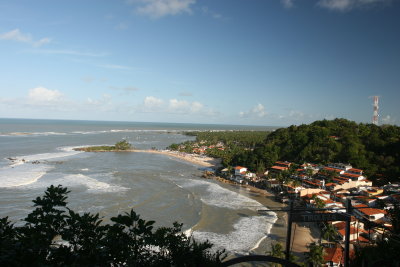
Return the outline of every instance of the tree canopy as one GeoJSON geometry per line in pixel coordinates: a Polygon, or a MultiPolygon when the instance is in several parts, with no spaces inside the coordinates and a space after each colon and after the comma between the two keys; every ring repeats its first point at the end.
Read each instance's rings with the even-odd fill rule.
{"type": "Polygon", "coordinates": [[[357,168],[363,169],[370,178],[377,180],[382,178],[386,178],[382,183],[390,181],[399,181],[400,173],[400,127],[391,125],[385,125],[379,126],[371,124],[356,123],[345,119],[336,119],[334,120],[326,120],[316,121],[308,125],[293,126],[279,129],[266,136],[264,140],[256,145],[253,151],[244,151],[235,155],[232,159],[233,164],[244,165],[255,170],[260,163],[264,164],[265,168],[271,167],[276,160],[285,160],[299,163],[308,162],[323,164],[334,162],[350,163],[357,168]]]}
{"type": "Polygon", "coordinates": [[[98,214],[85,213],[80,215],[67,207],[67,195],[70,191],[60,185],[47,188],[44,196],[33,200],[35,209],[24,219],[25,223],[23,226],[16,226],[9,221],[7,217],[0,219],[0,266],[7,266],[159,266],[218,266],[225,255],[223,251],[211,251],[212,244],[208,242],[198,242],[182,233],[182,224],[174,223],[172,227],[162,227],[154,229],[154,221],[146,221],[133,211],[111,218],[112,224],[104,224],[98,214]]]}

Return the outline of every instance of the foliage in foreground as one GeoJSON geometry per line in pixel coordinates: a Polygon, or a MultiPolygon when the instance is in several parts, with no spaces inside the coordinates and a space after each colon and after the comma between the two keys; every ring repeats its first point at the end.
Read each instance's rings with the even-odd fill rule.
{"type": "Polygon", "coordinates": [[[154,229],[154,221],[145,221],[132,210],[128,213],[111,218],[112,224],[104,224],[97,214],[84,213],[78,214],[67,207],[67,189],[60,185],[48,187],[43,197],[38,197],[33,201],[35,209],[24,219],[25,225],[17,227],[10,222],[7,217],[0,219],[0,266],[72,266],[119,266],[123,265],[134,266],[218,266],[225,255],[223,251],[210,252],[212,245],[208,242],[200,243],[182,233],[182,224],[174,223],[172,227],[162,227],[154,229]]]}

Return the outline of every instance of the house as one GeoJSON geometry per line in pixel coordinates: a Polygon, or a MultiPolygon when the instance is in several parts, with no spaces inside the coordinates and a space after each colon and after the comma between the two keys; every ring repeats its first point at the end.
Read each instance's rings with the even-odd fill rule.
{"type": "Polygon", "coordinates": [[[235,176],[239,176],[243,177],[246,173],[247,172],[247,168],[245,167],[239,166],[237,166],[234,168],[235,172],[235,176]]]}
{"type": "Polygon", "coordinates": [[[353,168],[352,167],[350,164],[336,163],[330,163],[332,164],[328,164],[327,167],[338,169],[340,169],[344,171],[346,171],[353,168]]]}
{"type": "Polygon", "coordinates": [[[324,248],[324,258],[325,266],[334,266],[334,267],[338,266],[342,266],[344,263],[344,250],[341,246],[337,244],[335,247],[329,248],[331,247],[324,248]]]}
{"type": "MultiPolygon", "coordinates": [[[[360,235],[368,233],[360,227],[358,227],[354,224],[351,224],[350,227],[350,242],[359,241],[363,242],[367,242],[369,241],[360,235]]],[[[334,224],[334,226],[336,229],[340,239],[343,241],[345,241],[345,237],[346,227],[345,228],[346,223],[344,222],[341,222],[334,224]]]]}
{"type": "Polygon", "coordinates": [[[369,197],[376,196],[382,194],[384,190],[380,188],[376,187],[369,187],[361,189],[361,194],[362,194],[369,197]]]}
{"type": "Polygon", "coordinates": [[[270,169],[271,172],[275,172],[278,173],[283,171],[288,170],[291,165],[291,163],[286,161],[282,162],[284,161],[276,161],[272,167],[270,169]]]}
{"type": "Polygon", "coordinates": [[[384,218],[387,213],[385,210],[375,208],[371,208],[366,205],[358,205],[354,206],[354,214],[361,219],[366,219],[370,221],[376,221],[382,218],[384,218]]]}

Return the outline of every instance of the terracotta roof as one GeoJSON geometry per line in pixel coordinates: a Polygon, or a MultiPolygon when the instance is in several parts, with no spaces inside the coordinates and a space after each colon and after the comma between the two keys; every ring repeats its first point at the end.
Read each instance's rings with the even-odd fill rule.
{"type": "Polygon", "coordinates": [[[334,248],[325,248],[324,251],[324,261],[327,262],[331,262],[339,264],[340,263],[343,261],[343,251],[342,247],[338,246],[334,248]]]}
{"type": "Polygon", "coordinates": [[[272,166],[271,169],[285,170],[289,169],[286,167],[277,166],[272,166]]]}
{"type": "Polygon", "coordinates": [[[382,214],[386,214],[386,211],[381,209],[369,208],[363,208],[365,209],[360,209],[358,210],[366,215],[371,216],[369,215],[382,214]]]}
{"type": "Polygon", "coordinates": [[[247,167],[237,166],[236,165],[235,169],[239,170],[247,167]]]}

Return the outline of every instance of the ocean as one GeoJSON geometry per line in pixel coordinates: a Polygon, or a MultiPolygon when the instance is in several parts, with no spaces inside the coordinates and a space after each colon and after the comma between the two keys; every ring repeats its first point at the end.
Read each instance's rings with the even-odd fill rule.
{"type": "Polygon", "coordinates": [[[259,214],[258,209],[265,209],[262,198],[240,187],[222,184],[200,177],[202,173],[200,166],[161,154],[121,152],[93,153],[74,151],[73,148],[95,145],[112,145],[123,139],[127,139],[136,149],[164,149],[172,143],[180,143],[195,138],[181,134],[185,131],[202,130],[272,130],[272,127],[162,123],[79,121],[17,119],[0,119],[0,218],[7,216],[18,225],[33,208],[32,200],[43,193],[49,185],[64,185],[71,191],[68,197],[68,206],[75,211],[84,212],[99,213],[107,223],[111,217],[133,209],[146,220],[155,220],[157,226],[170,226],[176,221],[183,223],[183,229],[201,241],[209,240],[217,248],[236,254],[246,254],[257,249],[262,242],[267,242],[272,227],[279,217],[273,212],[259,214]]]}

